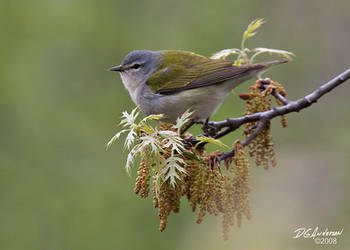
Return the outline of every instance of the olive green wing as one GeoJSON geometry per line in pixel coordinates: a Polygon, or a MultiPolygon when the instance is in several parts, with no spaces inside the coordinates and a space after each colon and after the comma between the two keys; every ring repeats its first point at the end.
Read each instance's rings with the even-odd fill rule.
{"type": "Polygon", "coordinates": [[[158,92],[164,94],[169,94],[189,89],[199,88],[202,87],[218,84],[228,80],[237,79],[241,78],[250,74],[251,71],[256,71],[258,74],[258,71],[266,67],[266,66],[262,64],[258,64],[243,66],[233,66],[232,64],[228,67],[218,68],[213,72],[200,75],[185,86],[174,89],[175,88],[164,89],[158,92]]]}
{"type": "Polygon", "coordinates": [[[258,64],[246,66],[233,66],[233,63],[229,61],[210,59],[190,52],[180,51],[163,51],[162,53],[163,57],[159,69],[150,77],[146,83],[154,91],[161,94],[170,94],[182,91],[188,89],[198,88],[220,83],[227,80],[240,77],[249,71],[266,67],[262,64],[258,64]]]}
{"type": "MultiPolygon", "coordinates": [[[[177,92],[189,87],[201,87],[195,83],[204,76],[208,76],[215,73],[219,75],[227,70],[233,67],[231,62],[220,60],[209,59],[191,52],[179,51],[163,51],[162,53],[163,57],[158,70],[152,74],[152,76],[147,80],[146,84],[154,91],[160,93],[164,93],[168,91],[173,92],[177,92]]],[[[216,77],[213,74],[212,78],[216,77]]]]}
{"type": "Polygon", "coordinates": [[[190,52],[182,51],[162,51],[163,58],[162,59],[158,70],[147,80],[146,84],[154,91],[161,94],[170,94],[179,92],[184,90],[198,88],[221,83],[227,80],[242,78],[252,71],[262,71],[269,66],[289,62],[286,59],[278,60],[250,65],[240,66],[234,66],[232,62],[228,61],[210,59],[190,52]]]}

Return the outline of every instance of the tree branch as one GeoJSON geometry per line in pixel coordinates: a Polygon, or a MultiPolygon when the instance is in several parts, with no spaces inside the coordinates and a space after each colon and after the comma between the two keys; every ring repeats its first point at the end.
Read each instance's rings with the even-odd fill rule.
{"type": "MultiPolygon", "coordinates": [[[[285,115],[293,112],[297,112],[310,106],[317,101],[324,95],[329,92],[350,78],[350,68],[328,82],[322,85],[311,93],[295,101],[290,101],[273,89],[272,95],[285,105],[283,106],[279,106],[267,111],[252,114],[236,118],[229,118],[223,121],[212,121],[208,122],[208,126],[214,131],[214,138],[217,139],[222,137],[238,129],[244,124],[259,121],[257,126],[252,134],[242,142],[243,146],[247,145],[259,135],[264,129],[268,121],[278,116],[285,115]]],[[[235,155],[234,149],[224,153],[217,158],[219,162],[235,155]]],[[[195,138],[190,138],[185,142],[188,144],[192,144],[198,142],[195,138]]]]}

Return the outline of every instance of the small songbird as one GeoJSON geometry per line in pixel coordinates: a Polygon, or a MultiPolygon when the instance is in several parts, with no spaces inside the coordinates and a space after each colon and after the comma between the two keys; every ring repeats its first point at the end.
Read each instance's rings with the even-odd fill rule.
{"type": "Polygon", "coordinates": [[[289,60],[278,60],[249,65],[239,66],[234,66],[232,61],[216,59],[211,59],[191,52],[172,50],[153,51],[145,50],[137,50],[131,52],[126,56],[121,65],[110,68],[109,71],[116,71],[120,72],[121,78],[133,101],[145,115],[156,114],[164,114],[164,122],[174,123],[185,111],[189,109],[193,111],[192,122],[203,122],[213,115],[222,103],[231,90],[243,82],[259,75],[266,71],[269,66],[283,63],[289,60]]]}

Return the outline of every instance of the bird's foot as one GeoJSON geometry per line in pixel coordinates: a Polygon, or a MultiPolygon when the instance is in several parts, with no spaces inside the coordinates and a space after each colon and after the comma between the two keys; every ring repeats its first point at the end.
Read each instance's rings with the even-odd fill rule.
{"type": "Polygon", "coordinates": [[[202,129],[204,133],[204,136],[211,137],[215,137],[215,136],[217,132],[216,128],[210,125],[209,120],[209,118],[208,118],[201,124],[203,124],[202,129]]]}
{"type": "Polygon", "coordinates": [[[186,124],[184,128],[182,128],[180,135],[183,135],[188,129],[192,127],[195,123],[192,119],[191,121],[190,121],[186,124]]]}

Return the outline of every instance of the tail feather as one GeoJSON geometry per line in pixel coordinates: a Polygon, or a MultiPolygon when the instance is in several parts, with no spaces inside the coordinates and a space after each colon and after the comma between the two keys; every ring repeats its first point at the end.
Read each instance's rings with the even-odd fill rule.
{"type": "Polygon", "coordinates": [[[289,60],[287,59],[283,59],[279,60],[276,60],[267,62],[257,63],[265,67],[270,67],[268,66],[276,65],[289,62],[289,60]]]}
{"type": "Polygon", "coordinates": [[[249,71],[253,72],[257,72],[254,74],[259,77],[260,77],[260,75],[266,72],[270,66],[281,64],[289,62],[289,60],[287,59],[280,59],[282,60],[277,60],[265,62],[250,65],[244,66],[240,66],[243,67],[247,67],[249,71]]]}

